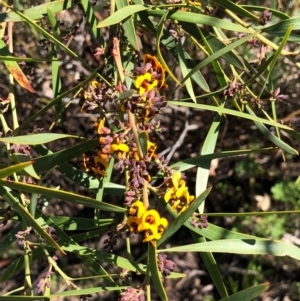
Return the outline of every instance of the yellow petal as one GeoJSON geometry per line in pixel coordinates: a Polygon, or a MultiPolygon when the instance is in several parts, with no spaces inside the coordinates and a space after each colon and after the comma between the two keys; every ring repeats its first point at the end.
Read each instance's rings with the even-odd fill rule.
{"type": "Polygon", "coordinates": [[[158,226],[165,228],[167,228],[168,224],[168,220],[165,218],[161,218],[160,221],[160,225],[158,226]]]}
{"type": "Polygon", "coordinates": [[[151,74],[147,72],[148,73],[146,73],[143,75],[138,76],[136,79],[135,84],[136,88],[140,88],[145,80],[146,81],[148,82],[151,81],[151,74]]]}
{"type": "Polygon", "coordinates": [[[99,121],[98,126],[97,133],[100,134],[103,127],[105,123],[105,118],[103,118],[99,121]]]}
{"type": "Polygon", "coordinates": [[[179,180],[180,180],[182,176],[181,172],[178,171],[174,173],[171,178],[172,179],[172,183],[175,188],[178,189],[179,180]]]}
{"type": "Polygon", "coordinates": [[[178,188],[176,192],[176,197],[179,198],[186,195],[188,192],[188,187],[182,186],[178,188]]]}
{"type": "Polygon", "coordinates": [[[139,90],[139,95],[142,96],[146,91],[146,89],[142,87],[140,87],[139,90]]]}
{"type": "Polygon", "coordinates": [[[158,82],[157,80],[154,80],[152,84],[150,84],[147,88],[147,92],[148,92],[152,91],[156,86],[157,88],[158,82]]]}
{"type": "Polygon", "coordinates": [[[158,228],[156,226],[152,225],[145,231],[145,236],[143,242],[148,242],[154,240],[159,240],[161,238],[161,234],[159,233],[158,232],[158,228]]]}
{"type": "Polygon", "coordinates": [[[125,143],[120,143],[119,146],[119,150],[123,152],[127,152],[125,153],[129,152],[129,148],[128,145],[124,144],[125,143]]]}
{"type": "Polygon", "coordinates": [[[95,88],[100,88],[101,86],[101,85],[98,81],[94,80],[91,82],[91,86],[95,88]]]}
{"type": "Polygon", "coordinates": [[[139,201],[137,201],[131,204],[131,208],[129,209],[129,213],[131,209],[134,209],[134,214],[132,215],[134,215],[138,218],[142,218],[142,217],[146,210],[144,205],[143,202],[139,201]]]}
{"type": "Polygon", "coordinates": [[[148,223],[143,223],[141,222],[138,226],[138,232],[142,232],[147,230],[150,229],[151,225],[148,223]]]}
{"type": "Polygon", "coordinates": [[[164,200],[168,203],[170,200],[172,196],[172,189],[168,189],[165,194],[164,196],[164,200]]]}

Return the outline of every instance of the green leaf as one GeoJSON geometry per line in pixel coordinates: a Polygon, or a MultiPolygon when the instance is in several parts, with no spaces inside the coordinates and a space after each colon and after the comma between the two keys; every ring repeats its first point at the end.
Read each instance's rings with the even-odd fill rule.
{"type": "Polygon", "coordinates": [[[17,81],[20,86],[24,88],[31,93],[31,94],[36,97],[40,97],[39,96],[33,88],[25,74],[23,72],[20,66],[16,61],[12,60],[6,60],[5,56],[11,57],[11,53],[9,52],[5,43],[1,38],[0,40],[0,55],[4,57],[3,61],[5,65],[16,81],[17,81]]]}
{"type": "Polygon", "coordinates": [[[93,259],[101,261],[106,263],[107,264],[111,264],[120,268],[127,269],[131,271],[138,272],[144,274],[146,270],[146,266],[142,264],[137,264],[136,262],[132,261],[120,256],[107,252],[96,250],[92,248],[89,248],[69,243],[71,244],[65,245],[62,247],[64,251],[69,252],[85,257],[90,257],[93,259]]]}
{"type": "Polygon", "coordinates": [[[247,10],[241,5],[240,4],[236,4],[231,1],[227,0],[213,0],[213,2],[214,2],[228,10],[229,10],[245,17],[247,17],[253,20],[258,20],[258,17],[247,10]]]}
{"type": "Polygon", "coordinates": [[[222,114],[235,115],[233,116],[249,119],[255,122],[255,121],[280,128],[290,130],[291,128],[279,123],[258,117],[256,115],[248,114],[234,110],[229,109],[221,107],[217,107],[209,105],[201,104],[197,104],[184,102],[176,101],[168,101],[168,104],[173,105],[189,107],[206,111],[213,111],[222,114]]]}
{"type": "MultiPolygon", "coordinates": [[[[38,25],[35,21],[25,15],[21,12],[13,8],[15,7],[10,7],[11,11],[12,10],[18,15],[25,21],[42,34],[43,34],[43,36],[51,41],[64,50],[73,57],[82,63],[82,64],[86,69],[91,71],[92,72],[94,71],[80,56],[73,51],[67,46],[53,35],[42,27],[38,25]]],[[[99,77],[101,77],[102,78],[100,74],[99,77]]]]}
{"type": "Polygon", "coordinates": [[[240,39],[217,51],[212,54],[199,63],[194,69],[190,71],[186,77],[180,82],[183,83],[184,83],[187,78],[192,74],[198,70],[202,68],[213,61],[218,59],[224,55],[237,47],[241,45],[251,38],[252,38],[258,34],[260,32],[256,31],[258,32],[253,32],[250,34],[240,39]]]}
{"type": "MultiPolygon", "coordinates": [[[[13,209],[15,211],[25,220],[26,220],[31,227],[43,238],[49,243],[49,245],[53,247],[59,251],[63,254],[65,254],[65,253],[53,238],[42,228],[40,226],[36,221],[34,217],[24,208],[18,200],[14,197],[9,189],[5,187],[0,186],[0,193],[5,200],[13,209]]],[[[6,181],[1,181],[2,183],[6,181]]]]}
{"type": "Polygon", "coordinates": [[[277,36],[279,32],[280,34],[284,33],[284,34],[289,30],[290,26],[293,26],[293,31],[300,30],[300,17],[296,17],[281,21],[273,25],[268,26],[261,28],[261,31],[269,34],[277,36]]]}
{"type": "Polygon", "coordinates": [[[274,151],[278,148],[274,148],[270,147],[272,148],[255,149],[239,150],[229,151],[225,151],[223,152],[204,155],[197,156],[192,158],[186,159],[173,164],[169,167],[173,168],[177,168],[180,171],[184,171],[194,167],[197,166],[206,166],[206,162],[218,158],[227,158],[231,157],[238,156],[246,155],[259,152],[270,151],[274,151]]]}
{"type": "Polygon", "coordinates": [[[54,297],[52,298],[63,296],[76,296],[92,294],[104,292],[117,291],[115,290],[121,291],[119,290],[124,290],[129,287],[127,286],[118,286],[112,287],[106,286],[103,286],[99,287],[94,287],[82,289],[70,290],[58,293],[52,294],[51,293],[51,298],[54,297]]]}
{"type": "MultiPolygon", "coordinates": [[[[96,228],[95,220],[94,219],[86,218],[75,217],[61,216],[56,216],[51,217],[51,219],[57,226],[64,230],[72,231],[77,230],[91,230],[96,228]]],[[[107,226],[110,225],[114,223],[115,219],[102,219],[98,222],[103,226],[107,226]]]]}
{"type": "Polygon", "coordinates": [[[208,223],[208,227],[202,229],[193,227],[191,224],[192,219],[191,218],[187,221],[186,221],[184,225],[189,229],[194,232],[198,235],[202,236],[210,240],[229,239],[257,239],[263,240],[265,239],[259,237],[253,236],[246,234],[228,230],[224,228],[216,226],[210,223],[208,223]]]}
{"type": "Polygon", "coordinates": [[[218,301],[251,301],[253,300],[260,295],[270,287],[270,284],[268,283],[266,284],[262,284],[248,288],[244,290],[238,292],[228,297],[224,298],[218,301]]]}
{"type": "MultiPolygon", "coordinates": [[[[21,153],[15,153],[11,155],[11,158],[14,163],[21,163],[30,162],[34,163],[34,161],[31,161],[31,157],[25,154],[21,153]]],[[[24,168],[24,171],[31,177],[35,179],[39,180],[40,178],[37,174],[32,164],[24,168]]]]}
{"type": "MultiPolygon", "coordinates": [[[[297,150],[291,147],[287,144],[278,138],[272,133],[260,122],[254,120],[255,123],[257,127],[262,133],[264,136],[281,149],[286,152],[294,155],[298,155],[299,154],[297,150]]],[[[254,112],[252,111],[248,105],[247,104],[246,109],[251,115],[255,116],[254,112]]]]}
{"type": "MultiPolygon", "coordinates": [[[[184,11],[180,11],[176,10],[178,11],[170,11],[168,15],[168,19],[173,20],[181,21],[191,23],[206,25],[219,28],[225,29],[231,31],[243,32],[247,33],[251,33],[251,30],[247,28],[237,24],[217,18],[213,17],[203,14],[191,12],[184,11]]],[[[166,10],[160,9],[162,10],[153,10],[151,9],[147,11],[147,13],[152,16],[162,16],[168,11],[166,10]]]]}
{"type": "Polygon", "coordinates": [[[97,27],[100,28],[102,28],[116,24],[122,21],[133,14],[144,10],[148,10],[150,8],[143,5],[142,5],[138,4],[140,5],[129,5],[118,10],[113,14],[107,18],[103,21],[100,22],[97,27]]]}
{"type": "Polygon", "coordinates": [[[86,84],[97,75],[98,71],[98,69],[102,66],[100,66],[95,70],[94,70],[90,76],[89,76],[83,81],[77,85],[63,93],[61,95],[54,99],[36,113],[32,115],[23,122],[18,128],[13,131],[13,135],[16,135],[20,130],[24,128],[34,120],[41,115],[46,112],[53,106],[57,104],[59,102],[65,97],[74,92],[77,92],[80,88],[86,84]]]}
{"type": "MultiPolygon", "coordinates": [[[[54,98],[55,98],[61,94],[61,90],[62,86],[59,69],[59,63],[57,60],[57,48],[56,46],[53,42],[51,45],[51,54],[52,58],[51,62],[52,82],[52,89],[54,94],[54,98]]],[[[60,34],[60,30],[56,19],[51,10],[52,9],[47,9],[47,15],[54,35],[59,39],[60,34]]],[[[60,115],[62,111],[62,105],[63,107],[62,100],[55,105],[56,116],[59,120],[60,119],[60,115]]]]}
{"type": "Polygon", "coordinates": [[[170,69],[163,56],[161,52],[160,41],[164,30],[164,26],[166,19],[168,15],[168,11],[166,11],[164,15],[162,17],[157,27],[156,32],[156,42],[158,57],[162,65],[171,78],[179,85],[181,85],[177,78],[170,69]]]}
{"type": "Polygon", "coordinates": [[[148,152],[148,135],[146,131],[143,131],[138,134],[138,137],[139,141],[142,151],[143,155],[146,156],[148,152]]]}
{"type": "Polygon", "coordinates": [[[168,300],[164,286],[161,279],[161,275],[159,270],[158,267],[158,262],[156,250],[156,247],[149,243],[148,246],[148,263],[151,274],[151,278],[155,287],[156,290],[161,299],[161,300],[166,301],[168,300]]]}
{"type": "Polygon", "coordinates": [[[92,30],[94,37],[97,41],[99,41],[102,35],[100,30],[97,29],[97,25],[98,21],[96,17],[95,18],[94,10],[97,11],[101,11],[106,8],[103,7],[107,4],[103,1],[102,3],[100,2],[97,6],[97,3],[94,7],[90,1],[81,1],[81,4],[86,15],[87,21],[92,30]]]}
{"type": "Polygon", "coordinates": [[[281,53],[283,49],[287,42],[288,38],[291,33],[293,26],[294,25],[291,25],[286,32],[283,39],[271,60],[268,71],[267,75],[265,76],[266,78],[265,82],[262,84],[261,91],[258,95],[258,98],[260,98],[264,90],[266,85],[268,82],[274,67],[277,61],[281,55],[281,53]]]}
{"type": "Polygon", "coordinates": [[[83,138],[78,136],[65,134],[47,133],[39,133],[37,134],[25,135],[21,136],[7,137],[0,137],[0,141],[6,143],[24,144],[27,145],[35,145],[47,143],[60,139],[69,138],[81,139],[83,138]]]}
{"type": "Polygon", "coordinates": [[[64,200],[68,201],[75,204],[79,203],[89,207],[100,209],[105,211],[114,212],[120,212],[118,213],[126,212],[126,209],[102,202],[92,198],[77,194],[60,190],[56,190],[52,188],[48,188],[37,185],[33,185],[24,183],[9,181],[4,180],[0,180],[0,184],[9,188],[14,189],[20,190],[25,192],[42,194],[43,195],[64,200]]]}
{"type": "MultiPolygon", "coordinates": [[[[181,39],[179,39],[177,44],[178,52],[178,59],[181,70],[183,77],[188,76],[186,75],[190,72],[189,71],[187,68],[187,63],[185,59],[184,51],[183,50],[183,46],[181,42],[181,39]]],[[[187,78],[186,82],[185,82],[187,90],[191,98],[195,103],[197,102],[195,96],[192,84],[191,77],[190,77],[188,78],[187,78]]]]}
{"type": "MultiPolygon", "coordinates": [[[[30,8],[23,11],[24,15],[33,20],[35,20],[42,19],[47,12],[47,9],[50,9],[54,14],[60,12],[73,6],[79,3],[81,1],[77,0],[55,0],[57,1],[48,2],[41,5],[38,5],[30,8]]],[[[1,13],[0,16],[0,22],[17,22],[24,21],[24,19],[14,12],[10,12],[6,13],[1,13]]]]}
{"type": "Polygon", "coordinates": [[[262,12],[267,9],[272,13],[272,15],[277,17],[283,20],[291,18],[290,17],[290,16],[280,11],[273,9],[269,7],[267,8],[263,6],[247,5],[238,5],[244,8],[249,10],[262,12]]]}
{"type": "Polygon", "coordinates": [[[39,173],[43,171],[47,171],[55,167],[55,166],[59,166],[77,157],[99,145],[99,139],[94,139],[74,146],[58,152],[53,153],[44,146],[38,145],[33,148],[41,154],[48,154],[41,157],[35,159],[34,168],[39,173]]]}
{"type": "Polygon", "coordinates": [[[33,161],[28,161],[30,162],[26,162],[13,165],[10,166],[2,169],[0,169],[0,178],[5,178],[13,174],[14,173],[18,173],[18,172],[23,170],[27,167],[32,165],[33,163],[33,161]]]}
{"type": "Polygon", "coordinates": [[[46,301],[46,299],[49,299],[43,296],[19,296],[13,295],[15,296],[1,296],[1,301],[29,301],[44,300],[46,301]]]}
{"type": "MultiPolygon", "coordinates": [[[[137,37],[136,31],[133,20],[132,16],[128,16],[122,23],[122,26],[125,32],[125,34],[128,40],[133,47],[136,51],[140,51],[139,45],[137,37]]],[[[131,7],[131,5],[129,5],[128,0],[120,0],[116,1],[117,10],[119,10],[126,7],[131,7]]]]}
{"type": "Polygon", "coordinates": [[[295,259],[300,260],[300,248],[292,244],[279,241],[272,240],[242,239],[244,240],[236,239],[222,239],[224,240],[219,240],[193,244],[160,250],[157,251],[162,252],[202,252],[225,253],[233,254],[258,255],[263,255],[265,254],[277,256],[288,256],[295,259]]]}
{"type": "MultiPolygon", "coordinates": [[[[226,44],[225,44],[218,39],[212,34],[209,32],[207,32],[205,36],[206,40],[213,52],[216,52],[222,49],[227,47],[226,44]]],[[[230,64],[242,70],[246,69],[242,62],[240,58],[233,53],[235,52],[230,51],[221,56],[223,57],[222,58],[230,64]]]]}

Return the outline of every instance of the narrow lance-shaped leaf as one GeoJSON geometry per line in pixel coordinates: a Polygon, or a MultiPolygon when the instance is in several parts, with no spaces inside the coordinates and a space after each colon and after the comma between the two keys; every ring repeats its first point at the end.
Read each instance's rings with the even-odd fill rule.
{"type": "Polygon", "coordinates": [[[162,281],[160,273],[158,269],[158,262],[156,250],[156,247],[149,243],[148,246],[148,268],[150,269],[151,275],[152,280],[156,290],[161,299],[161,300],[166,301],[168,300],[164,286],[162,283],[162,281]]]}
{"type": "MultiPolygon", "coordinates": [[[[9,60],[5,60],[6,59],[3,60],[7,68],[19,85],[27,90],[31,93],[36,97],[40,97],[39,96],[35,90],[34,90],[25,74],[23,72],[21,68],[17,62],[15,61],[9,60]]],[[[0,39],[0,55],[5,57],[6,56],[11,56],[10,52],[8,51],[7,47],[2,39],[0,39]]]]}
{"type": "Polygon", "coordinates": [[[10,166],[2,169],[0,169],[0,178],[5,178],[11,175],[20,171],[33,164],[33,161],[30,161],[26,162],[13,165],[10,166]]]}
{"type": "MultiPolygon", "coordinates": [[[[132,46],[136,51],[140,51],[139,46],[139,44],[137,38],[136,30],[134,24],[133,15],[131,15],[124,20],[122,25],[125,32],[125,34],[128,39],[128,40],[132,46]]],[[[118,0],[117,2],[116,0],[116,5],[118,9],[118,10],[123,8],[125,7],[129,7],[132,5],[129,5],[128,0],[118,0]]]]}
{"type": "MultiPolygon", "coordinates": [[[[180,38],[177,45],[178,51],[178,58],[181,70],[183,77],[185,77],[188,73],[187,65],[184,54],[183,46],[181,42],[181,40],[180,38]]],[[[191,98],[195,103],[197,102],[195,96],[192,84],[191,77],[189,78],[187,78],[186,82],[185,82],[187,90],[191,98]]]]}
{"type": "Polygon", "coordinates": [[[222,240],[218,240],[201,243],[197,243],[188,245],[159,250],[159,252],[206,252],[221,253],[253,255],[261,255],[265,254],[277,256],[288,256],[295,259],[300,260],[300,248],[290,243],[272,240],[242,239],[224,239],[222,240]]]}
{"type": "MultiPolygon", "coordinates": [[[[298,155],[299,154],[297,150],[293,148],[283,141],[278,138],[272,133],[267,129],[265,125],[259,122],[255,121],[254,121],[258,129],[262,132],[264,136],[281,149],[286,152],[294,155],[298,155]]],[[[246,109],[250,114],[254,116],[255,115],[248,105],[247,104],[246,109]]]]}
{"type": "MultiPolygon", "coordinates": [[[[47,12],[47,9],[50,9],[54,14],[60,12],[65,9],[67,9],[79,3],[81,1],[79,0],[56,0],[32,7],[27,9],[23,11],[24,15],[33,20],[35,20],[42,19],[47,12]]],[[[10,11],[11,12],[1,13],[0,16],[0,22],[19,22],[24,21],[24,19],[14,12],[10,11]]]]}
{"type": "Polygon", "coordinates": [[[262,284],[245,289],[225,298],[223,298],[220,300],[218,301],[251,301],[255,299],[255,298],[259,296],[265,291],[269,288],[270,284],[268,283],[266,284],[262,284]]]}
{"type": "Polygon", "coordinates": [[[40,226],[36,221],[33,216],[29,213],[11,193],[9,189],[5,187],[1,186],[0,187],[0,193],[5,200],[13,209],[15,211],[25,220],[28,222],[37,233],[49,243],[49,245],[60,251],[61,253],[65,255],[66,254],[61,248],[55,240],[42,228],[40,226]]]}
{"type": "Polygon", "coordinates": [[[26,144],[27,145],[35,145],[47,143],[60,139],[69,138],[82,139],[82,137],[71,135],[66,134],[46,133],[39,133],[37,134],[28,135],[9,137],[0,137],[0,141],[6,143],[26,144]]]}
{"type": "Polygon", "coordinates": [[[48,188],[40,186],[17,182],[8,181],[4,180],[0,180],[0,185],[6,186],[12,189],[16,189],[22,191],[32,193],[36,193],[51,197],[60,199],[68,201],[72,203],[80,203],[86,206],[103,210],[111,212],[117,212],[121,213],[126,211],[126,209],[102,202],[100,202],[92,198],[81,195],[60,190],[56,190],[52,188],[48,188]]]}
{"type": "Polygon", "coordinates": [[[97,27],[100,28],[102,28],[116,24],[122,21],[133,14],[144,10],[148,10],[150,8],[143,5],[137,4],[139,5],[130,5],[118,10],[113,14],[107,18],[103,21],[99,23],[97,27]]]}

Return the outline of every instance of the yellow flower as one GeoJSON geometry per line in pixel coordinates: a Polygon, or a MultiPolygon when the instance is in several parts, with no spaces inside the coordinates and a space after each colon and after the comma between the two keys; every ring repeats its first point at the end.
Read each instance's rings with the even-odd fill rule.
{"type": "Polygon", "coordinates": [[[161,234],[157,232],[159,231],[158,230],[157,226],[153,225],[150,225],[148,229],[145,232],[145,234],[143,242],[149,242],[159,240],[161,238],[161,234]]]}
{"type": "Polygon", "coordinates": [[[113,153],[117,151],[125,152],[125,153],[129,152],[129,148],[128,145],[127,145],[123,143],[118,143],[120,144],[111,144],[110,147],[110,153],[113,153]]]}
{"type": "Polygon", "coordinates": [[[147,72],[148,73],[146,73],[143,75],[138,76],[136,80],[135,85],[138,89],[139,88],[143,85],[144,81],[150,82],[151,80],[151,74],[147,72]]]}
{"type": "Polygon", "coordinates": [[[149,226],[152,225],[158,227],[160,223],[160,216],[157,210],[153,209],[152,209],[145,212],[142,217],[142,221],[138,228],[139,233],[140,232],[149,229],[149,226]]]}
{"type": "Polygon", "coordinates": [[[97,133],[100,134],[101,134],[101,131],[104,126],[105,122],[105,118],[102,118],[98,123],[94,123],[96,124],[94,125],[97,130],[97,133]]]}
{"type": "Polygon", "coordinates": [[[178,188],[179,182],[182,177],[182,176],[181,172],[177,171],[172,175],[171,180],[171,181],[173,185],[177,190],[178,188]]]}
{"type": "Polygon", "coordinates": [[[139,201],[135,201],[137,202],[132,203],[130,208],[129,209],[129,214],[133,216],[135,216],[140,219],[140,217],[141,219],[144,213],[145,213],[146,209],[143,203],[144,202],[139,201]]]}
{"type": "Polygon", "coordinates": [[[168,189],[165,194],[164,197],[165,201],[168,203],[172,197],[175,193],[176,191],[175,187],[171,187],[173,188],[168,189]]]}
{"type": "Polygon", "coordinates": [[[130,232],[137,233],[138,231],[138,226],[141,222],[141,219],[134,216],[129,216],[127,220],[127,225],[129,226],[130,232]]]}
{"type": "Polygon", "coordinates": [[[165,70],[162,65],[158,60],[157,58],[148,54],[143,55],[143,59],[145,64],[150,63],[152,67],[151,67],[154,72],[156,72],[157,86],[160,90],[160,88],[165,88],[169,87],[165,84],[165,70]]]}
{"type": "Polygon", "coordinates": [[[182,178],[182,174],[178,171],[171,176],[172,177],[168,180],[167,185],[169,187],[166,191],[164,197],[164,201],[165,199],[166,203],[170,203],[171,205],[172,210],[177,210],[178,213],[181,213],[186,210],[190,203],[194,200],[194,196],[190,196],[188,189],[186,185],[186,181],[182,178]]]}
{"type": "Polygon", "coordinates": [[[160,223],[158,227],[158,233],[162,234],[167,227],[168,225],[168,220],[165,218],[161,218],[160,221],[160,223]]]}
{"type": "Polygon", "coordinates": [[[139,95],[143,95],[145,92],[149,92],[153,90],[158,84],[159,83],[157,79],[152,79],[152,78],[151,74],[147,72],[143,75],[138,76],[135,83],[136,86],[139,90],[139,95]]]}
{"type": "Polygon", "coordinates": [[[98,81],[94,80],[91,82],[91,86],[94,88],[101,88],[101,85],[98,81]]]}

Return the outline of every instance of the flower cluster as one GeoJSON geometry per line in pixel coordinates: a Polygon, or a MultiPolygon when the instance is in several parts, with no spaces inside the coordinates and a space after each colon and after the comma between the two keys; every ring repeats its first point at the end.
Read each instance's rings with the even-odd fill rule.
{"type": "Polygon", "coordinates": [[[161,238],[162,234],[168,225],[168,222],[166,218],[160,216],[160,214],[154,209],[147,210],[144,205],[142,201],[137,201],[133,203],[129,209],[129,216],[127,220],[127,225],[129,226],[130,232],[136,233],[139,232],[144,232],[144,238],[143,242],[149,242],[154,243],[161,238]]]}
{"type": "Polygon", "coordinates": [[[126,155],[129,151],[129,148],[127,144],[123,133],[118,134],[116,133],[111,133],[110,129],[104,126],[105,122],[105,117],[99,121],[101,122],[95,124],[95,128],[96,128],[99,135],[99,142],[100,146],[97,155],[93,156],[93,158],[84,155],[83,160],[83,165],[86,172],[92,171],[99,176],[106,176],[106,170],[108,166],[111,155],[115,154],[118,159],[125,159],[126,155]]]}
{"type": "Polygon", "coordinates": [[[119,298],[118,301],[146,301],[145,294],[144,290],[135,288],[134,287],[130,287],[125,290],[125,291],[121,293],[119,298]]]}
{"type": "Polygon", "coordinates": [[[190,203],[194,200],[194,196],[191,196],[189,193],[188,187],[186,186],[186,182],[183,178],[183,176],[181,172],[177,171],[173,173],[173,174],[167,181],[167,188],[165,193],[164,196],[165,201],[171,205],[172,209],[178,211],[176,212],[181,213],[186,210],[190,203]]]}
{"type": "Polygon", "coordinates": [[[81,106],[81,110],[84,112],[91,112],[95,111],[98,107],[102,108],[107,102],[111,102],[113,99],[115,91],[109,87],[106,83],[103,82],[99,79],[92,81],[85,86],[81,91],[79,95],[80,98],[79,103],[81,106]]]}
{"type": "Polygon", "coordinates": [[[162,274],[165,278],[171,274],[171,271],[173,271],[175,264],[172,260],[168,260],[166,255],[160,253],[157,257],[158,267],[162,274]]]}
{"type": "Polygon", "coordinates": [[[153,209],[148,209],[148,199],[149,187],[160,193],[167,203],[171,204],[172,209],[180,213],[184,211],[193,200],[195,196],[190,196],[184,177],[180,172],[175,172],[168,167],[168,162],[157,153],[157,146],[151,138],[151,132],[161,131],[160,124],[152,120],[166,104],[165,97],[160,95],[161,89],[167,88],[165,81],[165,70],[156,57],[146,54],[143,58],[143,66],[136,67],[132,74],[136,91],[120,84],[110,90],[99,80],[92,81],[87,88],[82,91],[81,96],[84,103],[83,108],[99,109],[101,117],[94,127],[98,135],[99,143],[97,154],[90,156],[84,155],[82,164],[86,172],[92,173],[99,177],[105,177],[112,156],[116,161],[115,167],[122,172],[126,171],[126,187],[124,196],[124,205],[129,209],[127,224],[131,232],[144,232],[144,242],[154,243],[160,239],[169,222],[153,209]],[[152,173],[156,174],[159,170],[162,178],[168,179],[157,189],[150,185],[152,173]],[[109,100],[113,102],[106,111],[106,105],[109,100]],[[114,131],[111,130],[113,124],[114,131]],[[110,111],[114,108],[115,112],[110,111]]]}
{"type": "Polygon", "coordinates": [[[203,229],[203,228],[207,228],[208,226],[208,224],[207,215],[201,215],[198,217],[195,212],[192,216],[192,219],[190,223],[193,227],[203,229]]]}

